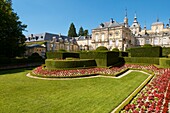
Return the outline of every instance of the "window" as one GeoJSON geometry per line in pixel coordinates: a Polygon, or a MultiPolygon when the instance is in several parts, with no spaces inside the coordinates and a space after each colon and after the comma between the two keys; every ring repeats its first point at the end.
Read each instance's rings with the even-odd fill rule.
{"type": "Polygon", "coordinates": [[[150,44],[150,43],[149,39],[146,39],[145,42],[146,44],[150,44]]]}
{"type": "Polygon", "coordinates": [[[119,44],[119,40],[117,38],[116,42],[116,46],[117,48],[119,44]]]}
{"type": "Polygon", "coordinates": [[[104,41],[104,34],[102,34],[102,41],[104,41]]]}
{"type": "Polygon", "coordinates": [[[43,37],[44,36],[41,36],[41,40],[43,37]]]}
{"type": "Polygon", "coordinates": [[[95,39],[96,43],[98,40],[98,34],[96,34],[95,39]]]}
{"type": "Polygon", "coordinates": [[[119,31],[117,31],[115,33],[117,37],[119,35],[119,31]]]}
{"type": "Polygon", "coordinates": [[[168,42],[166,38],[163,38],[163,44],[169,44],[166,42],[168,42]]]}
{"type": "Polygon", "coordinates": [[[154,40],[154,45],[158,45],[158,39],[156,37],[154,40]]]}

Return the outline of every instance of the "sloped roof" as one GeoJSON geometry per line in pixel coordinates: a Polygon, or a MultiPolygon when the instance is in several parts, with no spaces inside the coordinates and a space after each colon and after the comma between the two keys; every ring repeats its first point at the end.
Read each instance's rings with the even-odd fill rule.
{"type": "Polygon", "coordinates": [[[161,22],[155,22],[151,24],[153,25],[151,26],[156,25],[161,25],[165,23],[161,22]]]}
{"type": "Polygon", "coordinates": [[[38,44],[31,44],[33,45],[28,45],[25,47],[30,48],[38,47],[43,48],[45,47],[38,44]]]}
{"type": "Polygon", "coordinates": [[[123,23],[119,23],[115,21],[111,22],[105,22],[100,24],[99,27],[95,28],[96,29],[107,28],[111,27],[124,26],[124,24],[123,23]],[[102,28],[101,25],[101,24],[103,24],[102,28]]]}

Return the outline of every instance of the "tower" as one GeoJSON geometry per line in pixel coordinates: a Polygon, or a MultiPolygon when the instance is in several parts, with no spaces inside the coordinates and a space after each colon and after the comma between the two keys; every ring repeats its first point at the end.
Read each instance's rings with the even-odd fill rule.
{"type": "Polygon", "coordinates": [[[138,35],[141,30],[141,27],[137,20],[136,12],[135,11],[134,20],[130,28],[132,32],[134,35],[138,35]]]}
{"type": "Polygon", "coordinates": [[[127,13],[127,9],[125,9],[125,14],[124,23],[125,27],[128,27],[128,22],[127,13]]]}

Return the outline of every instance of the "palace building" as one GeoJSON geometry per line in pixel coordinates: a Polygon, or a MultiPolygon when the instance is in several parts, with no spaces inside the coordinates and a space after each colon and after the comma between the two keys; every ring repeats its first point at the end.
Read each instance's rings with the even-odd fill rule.
{"type": "Polygon", "coordinates": [[[101,23],[98,27],[92,30],[92,40],[91,42],[93,46],[94,49],[95,47],[95,49],[100,46],[104,46],[108,48],[110,50],[112,50],[114,48],[118,48],[120,50],[125,51],[126,49],[127,48],[132,46],[132,38],[131,31],[128,27],[128,18],[126,17],[125,16],[124,23],[120,23],[112,19],[111,18],[110,22],[101,23]]]}
{"type": "Polygon", "coordinates": [[[108,22],[101,23],[97,28],[93,29],[92,30],[92,38],[91,42],[94,49],[95,49],[100,46],[104,46],[111,50],[114,48],[118,48],[120,51],[124,51],[128,48],[139,46],[142,46],[146,44],[150,44],[154,46],[170,47],[170,29],[169,24],[166,24],[166,27],[165,27],[163,22],[159,22],[159,19],[151,25],[151,29],[147,30],[145,25],[143,29],[141,27],[138,21],[137,22],[137,17],[135,13],[134,20],[131,26],[129,26],[127,15],[127,11],[124,20],[124,22],[118,22],[112,19],[108,22]]]}

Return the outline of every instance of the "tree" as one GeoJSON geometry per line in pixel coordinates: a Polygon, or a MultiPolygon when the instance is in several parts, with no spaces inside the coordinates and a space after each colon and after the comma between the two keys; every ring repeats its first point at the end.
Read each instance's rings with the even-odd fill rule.
{"type": "Polygon", "coordinates": [[[88,30],[84,30],[84,36],[88,36],[88,30]]]}
{"type": "Polygon", "coordinates": [[[25,37],[22,32],[23,31],[24,31],[27,26],[22,24],[21,20],[20,22],[19,19],[19,18],[16,13],[13,12],[12,5],[12,1],[10,0],[0,0],[0,20],[1,18],[0,25],[0,56],[4,56],[9,58],[12,57],[19,56],[25,52],[25,37]]]}
{"type": "Polygon", "coordinates": [[[73,23],[72,22],[69,28],[68,35],[68,37],[77,37],[76,29],[73,23]]]}
{"type": "Polygon", "coordinates": [[[79,31],[78,36],[84,36],[84,32],[83,27],[80,27],[79,31]]]}

